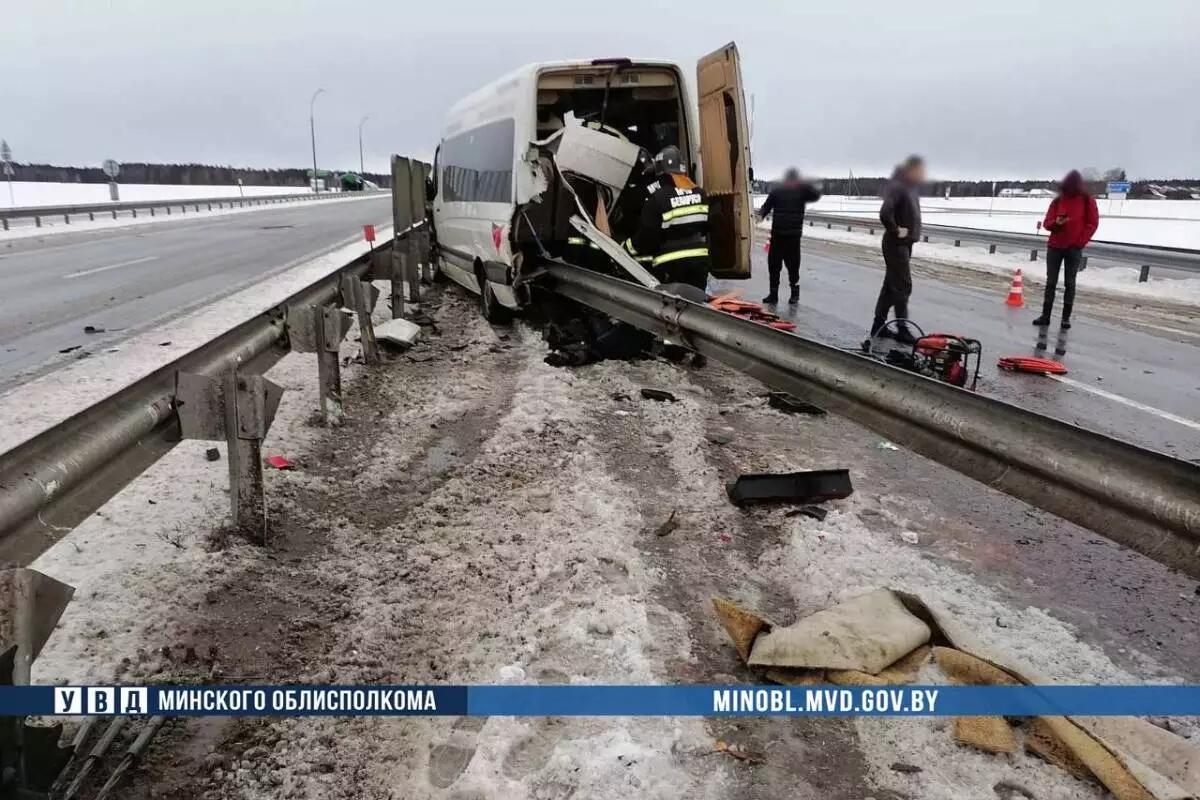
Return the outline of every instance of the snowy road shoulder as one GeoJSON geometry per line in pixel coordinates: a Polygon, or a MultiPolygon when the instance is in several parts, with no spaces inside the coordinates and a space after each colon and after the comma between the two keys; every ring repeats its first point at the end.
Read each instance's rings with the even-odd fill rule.
{"type": "MultiPolygon", "coordinates": [[[[967,621],[991,646],[1017,654],[1053,678],[1092,681],[1195,680],[1196,610],[1181,581],[1155,565],[908,453],[874,447],[876,437],[843,420],[788,417],[768,407],[758,384],[718,367],[693,372],[660,362],[606,363],[575,370],[550,368],[534,332],[494,329],[480,322],[470,301],[449,289],[422,344],[377,370],[346,370],[347,426],[334,432],[310,426],[315,387],[310,360],[289,355],[269,375],[288,390],[267,447],[298,462],[296,471],[269,473],[275,542],[266,550],[212,538],[224,505],[224,468],[181,446],[37,562],[37,567],[80,588],[34,673],[38,681],[77,682],[102,679],[357,682],[751,682],[711,611],[708,597],[718,593],[789,620],[879,585],[916,592],[967,621]],[[820,522],[775,508],[738,510],[727,503],[723,483],[740,472],[850,466],[857,491],[820,522]],[[641,386],[670,390],[678,403],[641,401],[641,386]],[[654,532],[674,508],[681,525],[661,537],[654,532]]],[[[314,719],[188,727],[155,759],[131,796],[145,798],[185,787],[212,797],[310,798],[624,796],[777,800],[781,796],[987,798],[998,779],[1014,779],[1046,798],[1101,798],[1101,791],[1031,757],[997,758],[957,748],[936,720],[483,720],[314,719]],[[765,754],[762,765],[744,764],[716,751],[721,740],[765,754]],[[921,773],[895,773],[895,761],[921,765],[921,773]]]]}

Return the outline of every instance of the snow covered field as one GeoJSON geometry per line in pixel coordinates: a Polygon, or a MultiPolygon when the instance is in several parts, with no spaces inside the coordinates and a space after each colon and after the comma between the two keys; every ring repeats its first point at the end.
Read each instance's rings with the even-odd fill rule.
{"type": "MultiPolygon", "coordinates": [[[[1195,249],[1200,249],[1200,201],[1132,200],[1111,203],[1102,199],[1097,201],[1101,219],[1096,240],[1195,249]]],[[[1050,200],[1043,198],[996,198],[989,214],[990,198],[949,198],[923,197],[922,212],[924,223],[1031,234],[1038,234],[1037,225],[1043,218],[1050,200]]],[[[816,213],[841,214],[858,219],[876,219],[881,201],[877,198],[855,198],[834,195],[825,197],[809,207],[816,213]]],[[[760,205],[765,195],[755,195],[755,206],[760,205]]]]}
{"type": "MultiPolygon", "coordinates": [[[[94,204],[110,202],[109,188],[106,184],[33,182],[13,182],[11,202],[7,183],[0,183],[0,208],[78,204],[94,204]]],[[[124,202],[202,198],[233,197],[241,196],[237,185],[194,185],[126,184],[120,185],[120,199],[124,202]]],[[[302,186],[247,186],[241,187],[241,193],[248,197],[300,193],[308,193],[310,188],[302,186]]]]}

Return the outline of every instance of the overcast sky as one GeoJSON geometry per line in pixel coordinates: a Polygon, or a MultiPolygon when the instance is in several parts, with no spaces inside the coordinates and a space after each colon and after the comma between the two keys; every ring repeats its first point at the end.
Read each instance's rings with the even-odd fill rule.
{"type": "Polygon", "coordinates": [[[93,166],[108,157],[131,161],[186,161],[253,166],[304,166],[309,160],[308,100],[317,87],[327,90],[316,102],[318,159],[323,166],[350,168],[358,163],[357,127],[364,114],[367,169],[386,172],[388,153],[431,155],[446,108],[466,93],[521,63],[572,57],[638,56],[673,59],[691,67],[697,57],[734,39],[744,60],[746,91],[755,100],[753,154],[757,175],[772,176],[793,162],[808,173],[834,176],[882,174],[909,151],[926,155],[933,177],[1052,177],[1071,167],[1127,167],[1132,177],[1200,177],[1200,0],[923,0],[749,3],[726,0],[542,2],[453,0],[252,0],[5,0],[0,39],[0,136],[9,140],[16,160],[93,166]]]}

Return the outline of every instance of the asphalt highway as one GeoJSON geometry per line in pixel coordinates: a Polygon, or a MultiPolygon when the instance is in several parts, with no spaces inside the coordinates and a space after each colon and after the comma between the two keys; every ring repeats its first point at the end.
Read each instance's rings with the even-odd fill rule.
{"type": "Polygon", "coordinates": [[[100,352],[138,331],[148,329],[308,259],[362,238],[362,225],[387,223],[391,217],[390,195],[376,197],[268,208],[223,216],[199,216],[184,220],[88,231],[42,237],[0,241],[0,391],[87,352],[100,352]],[[86,333],[88,326],[104,332],[86,333]]]}
{"type": "MultiPolygon", "coordinates": [[[[956,269],[927,270],[915,265],[910,315],[927,332],[947,332],[978,339],[984,345],[979,392],[1038,412],[1188,460],[1200,460],[1200,324],[1200,311],[1189,321],[1155,326],[1154,310],[1090,295],[1084,287],[1078,291],[1072,329],[1061,332],[1056,314],[1049,329],[1037,329],[1031,324],[1040,307],[1040,287],[1029,287],[1024,309],[1005,306],[1007,288],[1002,277],[956,269]],[[999,356],[1036,356],[1058,359],[1070,370],[1062,379],[1004,372],[995,367],[999,356]]],[[[845,348],[857,348],[866,337],[882,278],[881,258],[876,252],[804,239],[800,303],[792,307],[782,301],[774,311],[796,323],[799,334],[845,348]]],[[[722,284],[744,290],[744,299],[759,301],[767,292],[767,267],[761,239],[755,249],[752,280],[722,284]]],[[[781,298],[786,301],[786,274],[781,298]]]]}

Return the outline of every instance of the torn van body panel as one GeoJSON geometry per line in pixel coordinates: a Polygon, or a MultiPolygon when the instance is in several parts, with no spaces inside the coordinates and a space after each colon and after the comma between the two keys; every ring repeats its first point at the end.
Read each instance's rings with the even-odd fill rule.
{"type": "Polygon", "coordinates": [[[736,47],[729,45],[701,61],[696,74],[708,97],[707,126],[702,125],[683,70],[671,62],[622,58],[540,63],[522,67],[463,99],[451,109],[437,150],[431,182],[434,231],[442,273],[474,292],[490,292],[501,304],[517,309],[530,302],[540,262],[551,259],[612,273],[652,286],[642,260],[625,246],[634,231],[652,174],[647,168],[654,154],[669,145],[680,148],[690,173],[704,186],[707,166],[712,168],[719,195],[713,274],[719,277],[749,277],[749,157],[736,47]]]}

